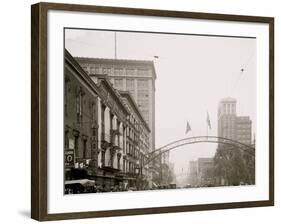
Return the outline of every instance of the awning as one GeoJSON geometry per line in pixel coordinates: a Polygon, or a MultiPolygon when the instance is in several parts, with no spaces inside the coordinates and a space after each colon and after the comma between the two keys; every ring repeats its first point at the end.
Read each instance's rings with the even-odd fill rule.
{"type": "Polygon", "coordinates": [[[71,180],[65,181],[65,184],[80,184],[84,186],[91,186],[95,185],[95,181],[93,180],[84,179],[80,179],[78,180],[71,180]]]}

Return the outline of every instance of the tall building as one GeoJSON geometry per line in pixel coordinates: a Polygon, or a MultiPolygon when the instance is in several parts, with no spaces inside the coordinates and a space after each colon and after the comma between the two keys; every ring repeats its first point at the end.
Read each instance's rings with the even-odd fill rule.
{"type": "Polygon", "coordinates": [[[252,137],[251,133],[252,133],[251,127],[252,123],[249,117],[247,116],[240,116],[236,118],[236,140],[242,143],[250,145],[252,144],[252,137]]]}
{"type": "MultiPolygon", "coordinates": [[[[252,143],[252,122],[249,116],[237,116],[236,111],[236,105],[237,101],[232,98],[224,98],[219,102],[218,111],[218,137],[228,138],[250,146],[255,147],[254,143],[252,143]]],[[[255,182],[255,157],[251,156],[247,153],[241,154],[241,158],[243,158],[245,166],[249,175],[246,178],[242,176],[232,175],[226,175],[225,171],[225,167],[219,166],[221,171],[217,175],[216,180],[216,184],[221,185],[236,185],[242,182],[252,184],[255,182]]],[[[226,157],[220,155],[229,155],[227,150],[232,148],[222,143],[219,143],[217,148],[218,158],[222,158],[226,157]]],[[[235,167],[236,162],[234,162],[232,159],[228,160],[228,165],[235,167]]],[[[251,155],[256,152],[252,149],[246,148],[243,152],[251,151],[251,155]]],[[[231,170],[228,170],[228,174],[232,172],[231,170]]]]}
{"type": "Polygon", "coordinates": [[[106,74],[109,78],[114,87],[118,90],[125,91],[129,91],[133,97],[151,131],[150,136],[150,148],[155,150],[155,86],[156,74],[153,61],[130,60],[112,59],[90,58],[86,58],[78,57],[76,59],[83,69],[89,74],[106,74]]]}
{"type": "Polygon", "coordinates": [[[236,99],[230,98],[225,98],[220,101],[218,108],[218,137],[222,137],[235,140],[236,138],[236,127],[235,129],[236,123],[236,99]]]}
{"type": "Polygon", "coordinates": [[[84,188],[78,189],[69,186],[72,181],[79,183],[84,179],[90,179],[92,184],[94,182],[99,192],[116,191],[122,191],[130,188],[145,189],[152,187],[152,172],[148,164],[148,158],[146,155],[150,149],[150,129],[133,98],[129,92],[118,91],[112,84],[107,75],[89,75],[84,70],[66,49],[65,51],[64,78],[64,137],[65,169],[65,193],[73,193],[86,192],[84,188]]]}
{"type": "MultiPolygon", "coordinates": [[[[252,123],[249,116],[237,116],[236,111],[236,103],[237,103],[236,99],[230,98],[225,98],[220,101],[218,108],[218,137],[222,137],[230,139],[235,140],[248,145],[252,144],[252,123]]],[[[219,147],[223,146],[219,143],[219,147]]]]}

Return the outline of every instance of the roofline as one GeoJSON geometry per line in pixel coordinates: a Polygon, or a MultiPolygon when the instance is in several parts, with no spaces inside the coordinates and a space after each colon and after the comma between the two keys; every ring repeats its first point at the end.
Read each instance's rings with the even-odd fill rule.
{"type": "Polygon", "coordinates": [[[152,67],[154,79],[157,79],[157,77],[154,62],[153,60],[143,60],[125,59],[121,59],[105,58],[101,58],[83,57],[75,57],[76,60],[80,62],[84,62],[82,61],[88,62],[99,61],[103,61],[109,63],[116,64],[121,63],[125,63],[123,62],[134,64],[141,65],[150,65],[152,67]]]}
{"type": "Polygon", "coordinates": [[[115,99],[115,101],[116,99],[121,107],[122,107],[123,111],[125,111],[125,112],[128,116],[130,113],[125,106],[122,100],[120,95],[116,89],[115,91],[115,89],[112,85],[108,79],[108,76],[106,75],[97,75],[89,74],[89,77],[93,76],[96,77],[104,83],[105,83],[108,88],[113,95],[114,95],[115,99]]]}
{"type": "Polygon", "coordinates": [[[144,124],[146,128],[150,133],[151,131],[148,124],[146,123],[145,119],[144,119],[142,114],[134,99],[130,93],[129,91],[119,91],[120,95],[123,97],[129,98],[127,99],[132,102],[130,103],[133,105],[134,109],[144,124]]]}
{"type": "Polygon", "coordinates": [[[227,98],[223,98],[218,102],[232,101],[238,102],[237,101],[235,98],[229,97],[225,97],[227,98]]]}
{"type": "Polygon", "coordinates": [[[73,57],[67,49],[65,49],[64,52],[64,59],[72,68],[73,69],[79,73],[79,74],[84,80],[92,89],[97,95],[100,95],[100,92],[97,85],[94,82],[84,70],[80,65],[73,57]]]}

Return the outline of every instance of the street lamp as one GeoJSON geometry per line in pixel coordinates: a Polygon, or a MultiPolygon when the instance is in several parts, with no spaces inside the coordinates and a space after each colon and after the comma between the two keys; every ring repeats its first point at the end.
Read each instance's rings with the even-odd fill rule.
{"type": "Polygon", "coordinates": [[[135,173],[137,174],[136,181],[137,179],[136,183],[137,181],[137,189],[139,190],[140,189],[141,181],[142,167],[140,166],[141,167],[136,167],[135,169],[135,173]]]}

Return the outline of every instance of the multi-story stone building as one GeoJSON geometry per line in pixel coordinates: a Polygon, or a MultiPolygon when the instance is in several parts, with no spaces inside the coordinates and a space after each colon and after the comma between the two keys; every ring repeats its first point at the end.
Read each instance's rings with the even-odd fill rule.
{"type": "Polygon", "coordinates": [[[252,133],[252,122],[248,116],[240,116],[236,118],[236,140],[240,142],[245,144],[250,145],[252,144],[252,133]]]}
{"type": "Polygon", "coordinates": [[[214,165],[214,159],[212,158],[198,158],[197,163],[198,168],[197,172],[198,178],[198,185],[201,186],[210,186],[215,184],[215,181],[213,173],[214,165]]]}
{"type": "MultiPolygon", "coordinates": [[[[233,178],[235,177],[230,178],[225,174],[221,174],[224,172],[219,172],[217,180],[217,184],[222,185],[235,184],[239,184],[239,182],[245,182],[252,185],[255,181],[255,158],[253,155],[255,152],[255,146],[252,142],[252,122],[249,116],[237,116],[236,111],[236,100],[232,98],[225,98],[220,101],[218,109],[218,136],[221,137],[231,139],[247,145],[252,146],[252,148],[245,148],[241,154],[241,158],[246,169],[245,171],[247,178],[240,176],[240,180],[233,178]]],[[[223,153],[230,155],[227,149],[233,149],[234,147],[230,145],[226,145],[222,143],[218,143],[217,154],[220,158],[223,153]]],[[[228,173],[231,173],[231,170],[228,170],[228,173]]],[[[232,162],[228,160],[229,164],[232,162]]],[[[235,162],[231,164],[234,166],[235,162]]]]}
{"type": "Polygon", "coordinates": [[[235,140],[236,138],[236,100],[232,98],[225,98],[220,101],[218,109],[218,136],[226,138],[235,140]]]}
{"type": "Polygon", "coordinates": [[[91,77],[97,85],[99,89],[100,97],[98,101],[98,127],[99,125],[98,134],[98,146],[100,152],[98,156],[98,169],[96,181],[104,187],[108,187],[112,188],[118,186],[121,188],[124,188],[124,175],[122,174],[123,166],[123,153],[126,143],[125,133],[126,129],[127,120],[126,119],[129,114],[129,112],[123,103],[122,99],[119,93],[113,87],[109,81],[106,76],[99,76],[97,77],[91,77]]]}
{"type": "Polygon", "coordinates": [[[123,103],[122,98],[105,77],[91,78],[80,66],[66,50],[65,53],[64,113],[65,133],[65,180],[86,178],[95,180],[97,185],[102,186],[108,190],[114,186],[118,186],[123,184],[124,177],[120,175],[122,168],[122,153],[125,142],[124,135],[129,112],[123,103]]]}
{"type": "Polygon", "coordinates": [[[151,131],[150,136],[150,148],[153,149],[155,148],[155,86],[156,74],[153,61],[130,60],[114,59],[86,58],[78,57],[76,59],[83,69],[89,74],[106,74],[109,78],[114,87],[118,90],[125,91],[129,91],[136,103],[151,131]]]}
{"type": "Polygon", "coordinates": [[[150,130],[148,125],[144,119],[135,102],[129,91],[119,91],[127,108],[130,113],[127,117],[126,140],[126,150],[124,150],[123,163],[123,169],[127,175],[132,177],[132,179],[129,183],[129,186],[136,187],[139,189],[145,189],[150,188],[152,184],[151,181],[152,181],[151,172],[149,168],[148,159],[149,159],[147,155],[149,152],[149,138],[150,130]]]}
{"type": "Polygon", "coordinates": [[[198,182],[198,164],[197,160],[193,161],[189,161],[188,172],[188,183],[193,187],[197,186],[198,182]]]}
{"type": "MultiPolygon", "coordinates": [[[[225,98],[220,101],[218,108],[218,136],[238,141],[249,145],[252,144],[252,123],[249,117],[250,116],[237,116],[236,111],[236,100],[232,98],[225,98]]],[[[222,146],[220,143],[218,147],[222,146]]]]}
{"type": "MultiPolygon", "coordinates": [[[[106,74],[109,78],[114,87],[118,90],[123,91],[129,91],[136,103],[144,119],[149,126],[150,130],[151,130],[149,138],[149,147],[152,152],[155,148],[155,86],[156,74],[154,65],[153,61],[130,60],[114,59],[90,58],[77,57],[76,59],[83,69],[89,74],[106,74]]],[[[161,184],[162,175],[161,166],[161,156],[156,157],[152,163],[151,169],[153,169],[153,181],[158,184],[161,184]]]]}
{"type": "Polygon", "coordinates": [[[99,89],[97,85],[96,85],[66,50],[65,53],[64,94],[64,138],[65,160],[65,180],[74,179],[85,178],[88,174],[95,175],[97,170],[98,164],[98,113],[99,89]]]}
{"type": "Polygon", "coordinates": [[[91,179],[95,181],[96,186],[101,187],[103,191],[111,191],[127,189],[131,187],[142,189],[150,188],[152,184],[152,175],[149,166],[147,153],[150,152],[150,129],[136,103],[134,99],[128,91],[119,91],[113,87],[108,76],[99,74],[91,75],[87,74],[71,55],[65,50],[64,114],[65,132],[65,180],[82,179],[91,179]]]}

